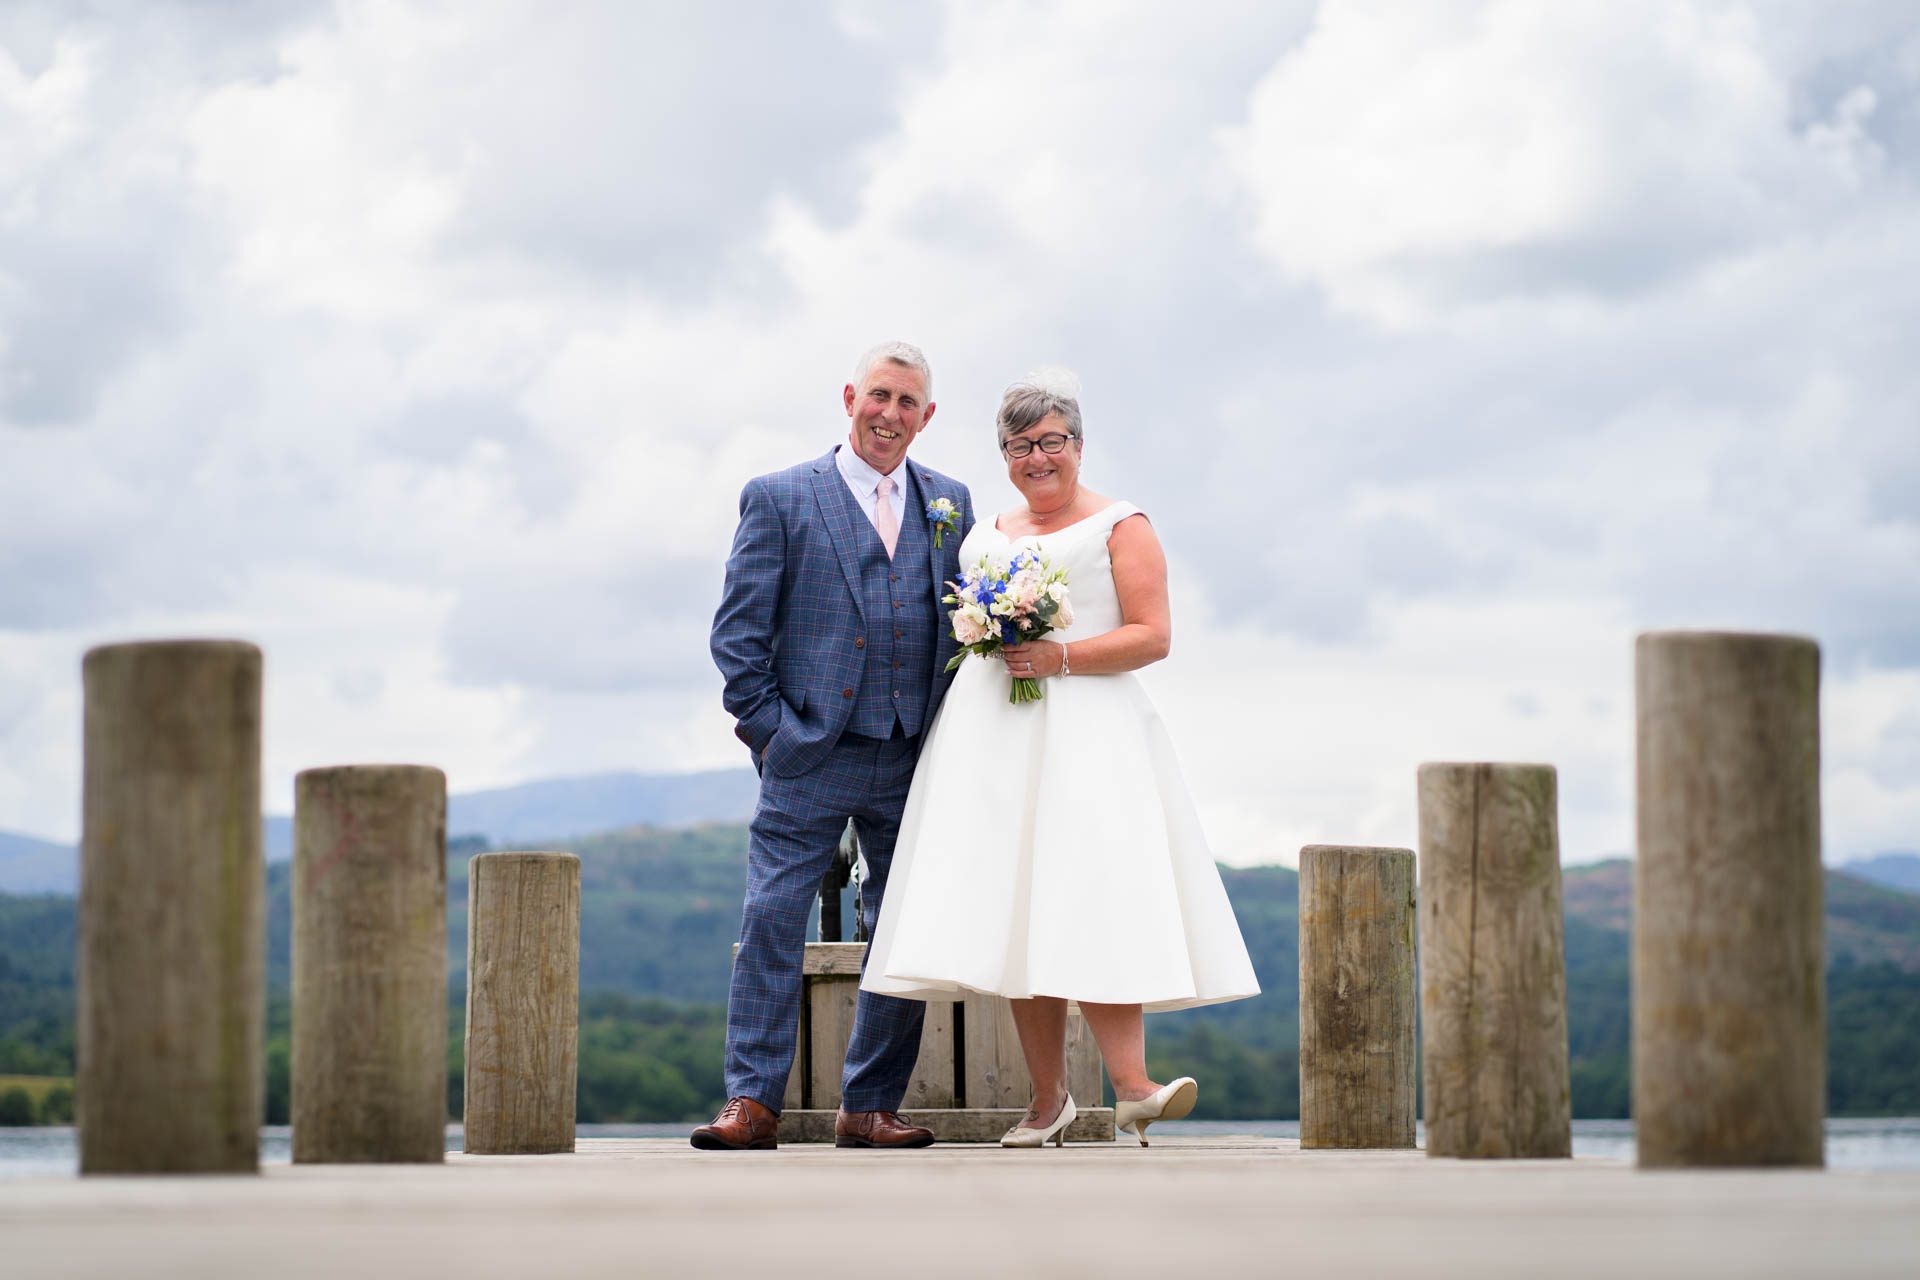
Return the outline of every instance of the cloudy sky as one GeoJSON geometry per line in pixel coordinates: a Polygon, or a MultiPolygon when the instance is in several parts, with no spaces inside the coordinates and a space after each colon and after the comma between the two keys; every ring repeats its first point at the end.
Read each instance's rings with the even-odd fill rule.
{"type": "Polygon", "coordinates": [[[1176,651],[1150,675],[1223,858],[1290,862],[1305,842],[1414,843],[1414,766],[1423,759],[1547,760],[1560,767],[1565,858],[1626,852],[1632,837],[1632,635],[1670,625],[1805,631],[1824,643],[1826,856],[1920,847],[1920,32],[1910,3],[1798,3],[926,3],[8,3],[0,9],[0,827],[66,839],[77,835],[81,652],[102,640],[193,634],[251,637],[268,651],[268,806],[286,810],[297,768],[376,759],[440,763],[457,791],[582,771],[740,765],[705,643],[741,482],[845,438],[839,391],[862,347],[903,336],[930,352],[938,411],[915,456],[971,482],[983,508],[1012,504],[990,423],[1001,386],[1033,365],[1068,364],[1083,376],[1088,481],[1154,516],[1174,569],[1176,651]]]}

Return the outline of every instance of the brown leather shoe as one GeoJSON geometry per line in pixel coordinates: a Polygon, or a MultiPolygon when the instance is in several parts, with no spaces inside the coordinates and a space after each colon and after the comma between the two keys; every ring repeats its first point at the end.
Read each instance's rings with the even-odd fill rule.
{"type": "Polygon", "coordinates": [[[704,1150],[743,1150],[775,1149],[777,1145],[778,1114],[752,1099],[742,1096],[730,1099],[711,1124],[698,1127],[691,1133],[692,1147],[704,1150]]]}
{"type": "Polygon", "coordinates": [[[920,1148],[934,1143],[934,1134],[930,1129],[911,1125],[895,1112],[883,1111],[850,1113],[842,1109],[835,1118],[836,1147],[897,1148],[920,1148]]]}

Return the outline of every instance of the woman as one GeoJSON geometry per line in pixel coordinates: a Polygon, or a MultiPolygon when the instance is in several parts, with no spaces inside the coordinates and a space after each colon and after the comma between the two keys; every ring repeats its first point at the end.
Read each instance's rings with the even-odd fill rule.
{"type": "Polygon", "coordinates": [[[1189,1114],[1198,1089],[1191,1077],[1160,1085],[1145,1070],[1142,1013],[1249,997],[1259,987],[1163,725],[1134,672],[1168,655],[1171,632],[1164,554],[1144,513],[1081,485],[1083,434],[1076,387],[1038,376],[1008,388],[997,416],[1001,452],[1023,504],[973,528],[960,550],[962,567],[1028,547],[1067,573],[1073,624],[1033,642],[1003,649],[1004,665],[971,658],[963,664],[930,728],[908,800],[862,986],[877,993],[929,1001],[972,991],[1008,996],[1034,1087],[1030,1108],[1002,1145],[1060,1144],[1077,1108],[1066,1092],[1065,1039],[1068,999],[1079,1002],[1116,1092],[1116,1124],[1145,1142],[1148,1124],[1189,1114]],[[1008,682],[1015,677],[1044,680],[1042,701],[1011,705],[1008,682]]]}

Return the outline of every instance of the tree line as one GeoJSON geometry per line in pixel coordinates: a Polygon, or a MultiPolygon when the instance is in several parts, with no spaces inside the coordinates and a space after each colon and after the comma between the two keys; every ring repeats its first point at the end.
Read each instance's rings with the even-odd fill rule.
{"type": "MultiPolygon", "coordinates": [[[[618,833],[576,843],[583,871],[579,1118],[583,1123],[704,1120],[721,1104],[727,958],[737,925],[746,833],[736,826],[618,833]]],[[[1162,1078],[1191,1073],[1204,1082],[1197,1116],[1279,1120],[1298,1116],[1297,875],[1282,867],[1222,870],[1264,991],[1254,999],[1149,1019],[1149,1067],[1162,1078]]],[[[1829,1110],[1836,1115],[1920,1115],[1920,897],[1830,873],[1828,900],[1829,1110]]],[[[1619,865],[1568,869],[1565,932],[1573,1108],[1583,1119],[1630,1115],[1630,948],[1623,903],[1630,898],[1630,871],[1619,865]]],[[[73,1070],[73,899],[0,895],[0,1076],[65,1077],[73,1070]]],[[[269,999],[266,1060],[268,1123],[286,1123],[290,1101],[289,866],[269,867],[269,999]]],[[[456,855],[449,865],[449,1112],[460,1115],[464,998],[466,859],[456,855]]],[[[42,1124],[60,1111],[48,1088],[0,1082],[0,1114],[42,1124]]],[[[455,854],[483,851],[467,841],[455,854]]]]}

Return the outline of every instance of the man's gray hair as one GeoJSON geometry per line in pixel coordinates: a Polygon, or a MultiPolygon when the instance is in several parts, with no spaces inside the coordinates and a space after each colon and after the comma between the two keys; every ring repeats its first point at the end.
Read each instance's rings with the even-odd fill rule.
{"type": "Polygon", "coordinates": [[[876,364],[883,360],[917,371],[922,377],[926,399],[931,400],[933,392],[933,378],[927,358],[917,346],[901,341],[891,341],[878,344],[864,353],[856,365],[852,381],[856,388],[864,387],[866,378],[876,364]]]}
{"type": "Polygon", "coordinates": [[[1082,415],[1077,398],[1080,389],[1077,377],[1065,370],[1047,369],[1031,374],[1009,386],[1004,393],[996,420],[999,440],[1003,443],[1010,438],[1032,428],[1050,414],[1058,414],[1062,419],[1068,435],[1076,441],[1083,439],[1082,415]]]}

